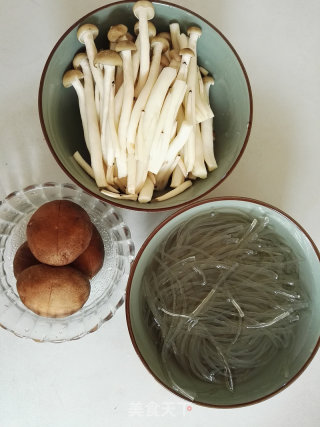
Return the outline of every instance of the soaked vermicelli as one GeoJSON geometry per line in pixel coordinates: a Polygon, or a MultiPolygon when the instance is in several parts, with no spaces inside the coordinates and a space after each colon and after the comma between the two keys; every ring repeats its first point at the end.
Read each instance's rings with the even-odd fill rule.
{"type": "Polygon", "coordinates": [[[268,217],[254,218],[248,214],[236,212],[220,212],[198,214],[175,228],[161,243],[143,277],[143,286],[149,324],[159,340],[162,362],[174,387],[181,391],[169,367],[172,357],[187,372],[204,381],[212,383],[225,382],[231,392],[237,384],[247,378],[253,368],[259,368],[269,363],[281,349],[289,347],[293,340],[295,327],[301,312],[307,308],[308,303],[299,278],[299,260],[290,247],[270,226],[268,217]]]}

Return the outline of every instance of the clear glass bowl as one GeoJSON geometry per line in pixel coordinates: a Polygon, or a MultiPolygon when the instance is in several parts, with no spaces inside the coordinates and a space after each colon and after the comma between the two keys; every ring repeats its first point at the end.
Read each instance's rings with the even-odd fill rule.
{"type": "Polygon", "coordinates": [[[30,338],[37,341],[60,342],[81,338],[88,333],[96,331],[104,322],[112,318],[118,308],[123,305],[128,276],[130,269],[130,264],[134,257],[134,246],[129,229],[123,221],[121,216],[115,208],[89,195],[73,184],[59,184],[51,182],[45,184],[33,185],[9,195],[0,203],[0,325],[20,337],[30,338]],[[39,206],[49,201],[59,199],[65,199],[70,200],[82,206],[87,212],[100,233],[104,242],[105,256],[103,267],[91,281],[91,292],[88,300],[82,309],[70,316],[63,318],[49,318],[38,316],[27,308],[21,301],[16,289],[16,280],[13,273],[13,260],[17,249],[26,239],[26,226],[31,216],[39,206]]]}

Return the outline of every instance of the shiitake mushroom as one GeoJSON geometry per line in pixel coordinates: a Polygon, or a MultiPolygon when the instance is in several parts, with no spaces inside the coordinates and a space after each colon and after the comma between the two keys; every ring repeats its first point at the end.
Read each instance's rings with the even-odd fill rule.
{"type": "Polygon", "coordinates": [[[27,268],[19,274],[17,281],[17,290],[21,300],[25,306],[38,315],[48,317],[57,317],[57,318],[69,316],[77,311],[84,305],[88,298],[90,293],[90,283],[88,277],[76,269],[70,266],[65,266],[55,267],[43,264],[38,264],[27,268]]]}
{"type": "Polygon", "coordinates": [[[41,263],[40,262],[40,261],[36,259],[30,250],[30,249],[27,242],[25,242],[17,249],[13,262],[13,270],[15,278],[17,278],[20,273],[27,268],[33,265],[41,263]]]}
{"type": "Polygon", "coordinates": [[[82,272],[90,278],[96,275],[101,268],[103,264],[104,258],[104,246],[103,241],[100,234],[95,226],[93,225],[92,233],[92,237],[90,242],[87,248],[71,265],[76,268],[82,272]]]}
{"type": "Polygon", "coordinates": [[[49,265],[58,266],[66,265],[74,261],[89,245],[92,235],[92,224],[89,216],[85,210],[80,206],[73,202],[68,200],[56,200],[46,203],[37,209],[30,219],[27,225],[27,239],[29,247],[34,256],[41,262],[49,265]]]}

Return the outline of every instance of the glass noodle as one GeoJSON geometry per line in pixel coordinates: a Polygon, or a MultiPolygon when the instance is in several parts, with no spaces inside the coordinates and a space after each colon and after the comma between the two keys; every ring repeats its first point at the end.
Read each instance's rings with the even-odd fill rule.
{"type": "Polygon", "coordinates": [[[288,245],[273,229],[267,217],[255,218],[240,212],[217,212],[196,215],[175,228],[161,243],[143,277],[143,286],[149,324],[159,342],[163,366],[172,385],[178,392],[192,398],[175,379],[171,361],[175,361],[186,373],[208,383],[225,384],[230,391],[236,390],[236,385],[247,378],[254,368],[260,368],[268,364],[281,349],[289,347],[294,337],[294,331],[301,312],[308,307],[308,299],[299,280],[299,260],[288,245]]]}

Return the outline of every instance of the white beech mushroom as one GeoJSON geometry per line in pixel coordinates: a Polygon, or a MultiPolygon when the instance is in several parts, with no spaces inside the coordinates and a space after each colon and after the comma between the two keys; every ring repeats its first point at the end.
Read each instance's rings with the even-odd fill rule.
{"type": "Polygon", "coordinates": [[[187,87],[186,81],[179,80],[175,80],[171,90],[171,95],[170,102],[168,106],[164,105],[163,110],[167,107],[167,111],[162,111],[166,118],[164,127],[162,128],[161,133],[162,138],[159,138],[155,133],[155,139],[151,149],[150,155],[149,170],[154,173],[157,174],[163,163],[169,146],[172,129],[176,117],[178,112],[179,108],[183,101],[187,87]]]}
{"type": "Polygon", "coordinates": [[[181,61],[181,57],[178,52],[180,51],[178,51],[173,49],[171,50],[170,50],[169,54],[170,60],[171,58],[169,66],[177,69],[178,70],[180,69],[181,61]]]}
{"type": "MultiPolygon", "coordinates": [[[[110,43],[110,48],[111,50],[115,50],[116,43],[122,36],[126,35],[128,31],[128,27],[122,24],[117,24],[119,25],[111,26],[108,32],[107,37],[110,43]]],[[[121,85],[123,81],[123,73],[122,64],[116,68],[115,87],[115,91],[117,92],[121,85]]]]}
{"type": "Polygon", "coordinates": [[[178,72],[177,79],[184,80],[182,81],[187,81],[188,71],[191,58],[194,57],[194,53],[191,49],[187,48],[186,48],[179,50],[179,54],[181,57],[181,64],[178,72]]]}
{"type": "MultiPolygon", "coordinates": [[[[106,181],[103,163],[102,154],[100,135],[98,120],[95,103],[94,96],[94,91],[93,84],[92,80],[88,79],[84,86],[85,101],[88,129],[88,133],[90,149],[91,163],[92,168],[94,172],[95,178],[98,188],[105,187],[107,183],[106,181]]],[[[79,70],[69,70],[75,72],[83,74],[79,70]]]]}
{"type": "Polygon", "coordinates": [[[200,74],[201,72],[202,76],[207,76],[209,74],[208,70],[201,66],[199,66],[200,74]]]}
{"type": "Polygon", "coordinates": [[[133,101],[134,93],[133,76],[132,67],[131,52],[137,49],[133,42],[125,41],[119,41],[116,46],[116,51],[120,53],[123,63],[124,76],[123,89],[125,96],[123,101],[118,130],[120,146],[123,148],[126,147],[126,135],[131,113],[133,101]]]}
{"type": "MultiPolygon", "coordinates": [[[[210,118],[200,124],[201,128],[201,132],[203,144],[203,151],[204,159],[209,171],[211,171],[217,168],[216,160],[214,154],[214,141],[213,122],[213,118],[210,118]]],[[[204,89],[204,93],[208,103],[209,101],[209,94],[210,86],[214,84],[214,79],[210,76],[205,76],[203,79],[204,89]]]]}
{"type": "MultiPolygon", "coordinates": [[[[79,165],[91,178],[95,179],[94,173],[92,168],[91,167],[84,159],[78,151],[76,151],[73,155],[73,157],[75,160],[79,165]]],[[[114,193],[118,193],[120,192],[110,185],[106,184],[105,189],[110,191],[114,193]]]]}
{"type": "MultiPolygon", "coordinates": [[[[119,141],[121,154],[119,155],[123,155],[126,151],[126,140],[127,130],[130,119],[131,112],[133,103],[134,93],[133,72],[132,67],[131,52],[137,49],[134,43],[129,41],[121,41],[117,43],[115,48],[117,52],[119,52],[123,62],[123,74],[124,72],[123,90],[125,95],[123,99],[122,108],[119,121],[118,132],[119,141]]],[[[120,178],[123,176],[119,176],[120,178]]]]}
{"type": "MultiPolygon", "coordinates": [[[[192,124],[186,121],[183,121],[180,128],[179,132],[170,144],[167,152],[165,160],[159,171],[157,175],[157,189],[162,190],[167,184],[169,178],[179,160],[178,154],[187,142],[189,138],[191,132],[193,128],[192,124]]],[[[184,169],[185,174],[187,173],[184,169]]]]}
{"type": "Polygon", "coordinates": [[[172,174],[171,182],[170,187],[175,188],[182,184],[184,181],[187,175],[187,172],[183,161],[181,157],[180,158],[172,174]]]}
{"type": "Polygon", "coordinates": [[[180,49],[179,43],[180,31],[180,27],[179,23],[175,22],[174,22],[170,24],[169,25],[170,32],[171,38],[172,46],[174,50],[179,51],[180,49]]]}
{"type": "Polygon", "coordinates": [[[148,21],[154,18],[154,8],[153,4],[149,1],[144,0],[136,1],[133,7],[133,12],[136,17],[139,21],[139,31],[140,37],[139,36],[140,49],[140,64],[139,77],[138,81],[137,86],[136,96],[138,96],[147,79],[149,71],[150,61],[150,45],[148,31],[148,21]]]}
{"type": "Polygon", "coordinates": [[[197,60],[197,43],[202,34],[202,30],[198,27],[193,26],[188,28],[187,32],[189,37],[188,47],[194,51],[195,57],[190,62],[190,81],[188,76],[188,87],[191,83],[191,79],[194,79],[195,100],[196,104],[196,117],[197,123],[214,116],[209,104],[204,102],[203,97],[200,95],[198,79],[197,60]]]}
{"type": "Polygon", "coordinates": [[[139,193],[138,201],[141,203],[147,203],[151,201],[154,189],[154,183],[150,176],[148,175],[142,188],[140,192],[139,193]]]}
{"type": "Polygon", "coordinates": [[[179,46],[179,50],[188,48],[188,36],[187,38],[186,34],[182,33],[179,36],[178,40],[179,46]]]}
{"type": "Polygon", "coordinates": [[[153,134],[155,130],[160,114],[163,103],[169,88],[176,76],[177,72],[176,68],[169,67],[165,67],[161,72],[153,87],[147,102],[145,109],[143,129],[143,136],[146,141],[152,141],[153,134]]]}
{"type": "MultiPolygon", "coordinates": [[[[103,83],[102,106],[101,140],[102,150],[105,146],[105,154],[104,159],[108,168],[112,167],[115,155],[115,142],[112,140],[111,133],[109,115],[110,95],[113,85],[114,87],[115,68],[122,65],[122,60],[119,54],[112,50],[105,50],[98,52],[94,59],[94,65],[103,67],[104,72],[103,83]],[[109,129],[109,135],[107,134],[109,129]]],[[[110,183],[110,178],[106,180],[110,183]]]]}
{"type": "Polygon", "coordinates": [[[117,42],[120,37],[124,35],[128,32],[128,28],[127,26],[122,24],[118,24],[110,27],[108,33],[107,32],[107,37],[110,43],[112,43],[117,42]]]}
{"type": "Polygon", "coordinates": [[[88,150],[90,153],[90,145],[88,133],[87,122],[87,118],[85,102],[84,88],[80,80],[81,80],[85,77],[82,72],[78,70],[68,70],[63,77],[63,83],[64,87],[68,87],[73,86],[77,94],[78,98],[80,114],[83,130],[85,142],[88,150]]]}
{"type": "Polygon", "coordinates": [[[183,192],[192,185],[192,181],[188,180],[186,181],[185,181],[180,185],[172,190],[152,200],[159,202],[167,200],[183,192]]]}
{"type": "Polygon", "coordinates": [[[196,148],[195,153],[195,159],[193,167],[192,172],[193,175],[199,178],[204,179],[207,177],[207,171],[204,160],[203,145],[203,143],[199,124],[195,124],[195,144],[196,148]]]}
{"type": "Polygon", "coordinates": [[[148,78],[145,85],[139,95],[136,101],[132,111],[128,128],[127,135],[127,144],[132,145],[134,144],[137,129],[141,113],[145,106],[147,102],[152,89],[158,77],[161,58],[161,53],[167,50],[169,46],[167,40],[157,36],[152,39],[151,46],[153,49],[153,54],[149,73],[148,78]]]}
{"type": "Polygon", "coordinates": [[[159,172],[156,176],[156,186],[157,190],[161,191],[161,190],[165,189],[172,174],[180,159],[180,156],[177,156],[174,160],[174,162],[169,166],[171,167],[162,167],[159,172]]]}
{"type": "Polygon", "coordinates": [[[98,87],[98,92],[99,96],[102,96],[103,88],[103,75],[101,70],[95,67],[93,62],[96,54],[97,50],[94,40],[98,36],[99,32],[98,27],[93,24],[83,24],[78,28],[77,33],[77,37],[80,43],[85,45],[91,71],[95,82],[98,87]]]}

